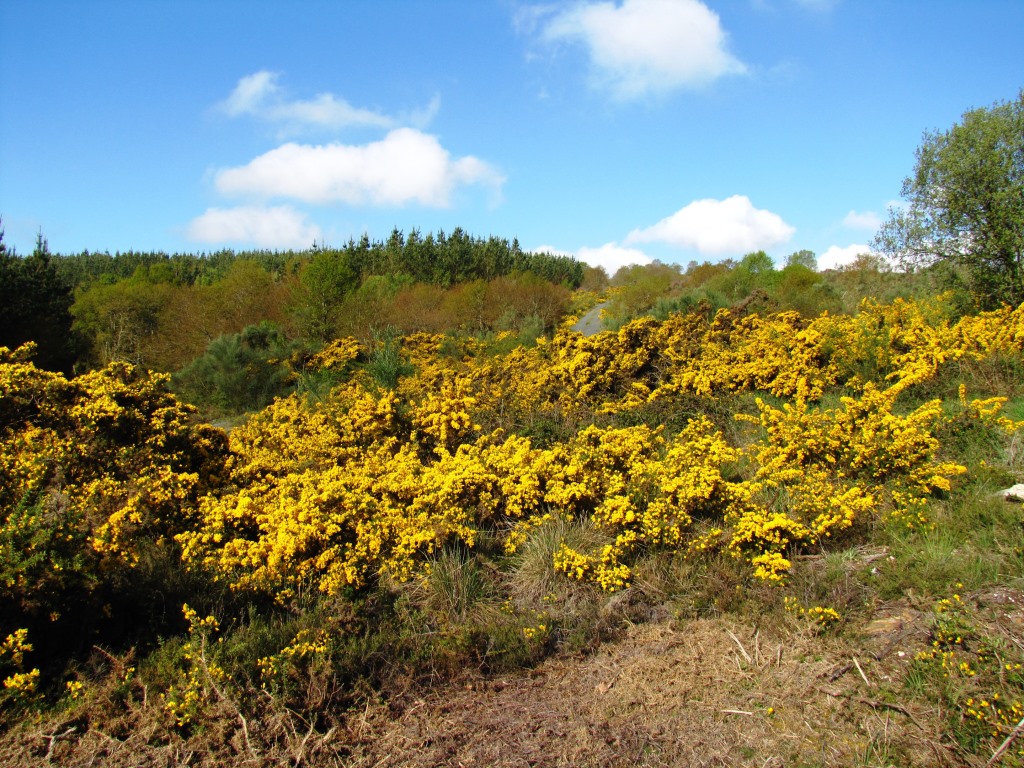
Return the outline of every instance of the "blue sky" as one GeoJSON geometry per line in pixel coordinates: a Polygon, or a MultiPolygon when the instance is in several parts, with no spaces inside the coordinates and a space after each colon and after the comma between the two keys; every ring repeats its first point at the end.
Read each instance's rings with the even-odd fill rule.
{"type": "Polygon", "coordinates": [[[314,240],[339,245],[364,233],[384,240],[393,228],[517,237],[525,249],[546,248],[614,268],[627,261],[716,261],[762,248],[778,260],[799,249],[811,249],[826,267],[864,250],[911,169],[924,130],[947,129],[968,109],[1015,98],[1024,84],[1024,2],[1017,0],[633,0],[561,2],[507,0],[210,2],[4,0],[0,5],[0,210],[8,246],[30,253],[40,227],[54,252],[141,250],[200,252],[220,249],[308,247],[314,240]]]}

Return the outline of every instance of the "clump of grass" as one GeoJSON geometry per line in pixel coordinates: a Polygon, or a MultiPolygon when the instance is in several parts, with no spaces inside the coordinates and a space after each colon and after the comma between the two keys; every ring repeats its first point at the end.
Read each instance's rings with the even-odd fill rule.
{"type": "Polygon", "coordinates": [[[443,622],[450,623],[466,622],[476,614],[481,616],[493,612],[498,603],[495,585],[478,558],[464,547],[444,548],[428,562],[427,573],[419,582],[424,608],[443,622]]]}
{"type": "Polygon", "coordinates": [[[684,552],[653,552],[639,559],[634,568],[634,588],[642,592],[652,604],[665,604],[678,619],[711,618],[739,610],[751,594],[749,574],[740,560],[720,551],[709,551],[697,556],[687,556],[684,552]]]}
{"type": "Polygon", "coordinates": [[[512,559],[509,581],[510,597],[516,606],[526,609],[534,609],[556,603],[569,608],[573,604],[593,601],[597,591],[591,585],[569,579],[554,569],[554,556],[564,545],[578,552],[594,552],[610,541],[609,537],[598,530],[589,519],[577,520],[568,520],[560,516],[554,517],[531,531],[512,559]]]}
{"type": "Polygon", "coordinates": [[[846,620],[867,611],[871,607],[873,591],[865,582],[865,575],[877,568],[879,563],[889,556],[889,550],[884,546],[858,545],[807,557],[798,561],[786,590],[787,595],[808,606],[826,606],[835,610],[846,620]]]}
{"type": "Polygon", "coordinates": [[[532,530],[511,559],[506,581],[509,609],[526,618],[533,616],[535,624],[547,627],[549,640],[572,652],[583,651],[594,647],[609,632],[608,617],[602,617],[602,605],[608,601],[608,595],[592,584],[571,579],[554,569],[554,555],[565,545],[579,552],[594,552],[610,541],[609,537],[597,529],[589,519],[574,520],[554,515],[550,520],[532,530]]]}

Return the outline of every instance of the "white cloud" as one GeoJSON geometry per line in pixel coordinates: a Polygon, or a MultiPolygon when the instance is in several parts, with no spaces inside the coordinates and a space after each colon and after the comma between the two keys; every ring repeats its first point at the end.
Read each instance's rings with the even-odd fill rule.
{"type": "Polygon", "coordinates": [[[694,250],[707,255],[739,255],[756,250],[769,248],[787,242],[795,232],[795,228],[786,223],[780,216],[769,211],[755,208],[747,196],[735,195],[724,200],[706,199],[694,201],[672,215],[645,229],[635,229],[626,238],[626,243],[664,242],[681,248],[694,250]]]}
{"type": "Polygon", "coordinates": [[[536,253],[546,253],[554,256],[575,257],[574,253],[567,251],[545,244],[546,245],[541,245],[531,249],[531,252],[536,253]]]}
{"type": "Polygon", "coordinates": [[[549,245],[541,245],[531,250],[536,253],[546,253],[556,256],[572,257],[591,266],[604,268],[609,275],[613,275],[621,267],[636,264],[649,264],[654,260],[638,249],[622,247],[612,241],[596,248],[582,247],[575,253],[557,248],[549,245]]]}
{"type": "Polygon", "coordinates": [[[869,245],[861,244],[852,244],[846,247],[832,246],[817,258],[817,264],[819,271],[834,269],[852,264],[859,255],[874,253],[869,245]]]}
{"type": "Polygon", "coordinates": [[[845,217],[843,221],[844,226],[854,229],[877,230],[881,225],[881,220],[877,213],[869,211],[861,213],[851,210],[845,217]]]}
{"type": "Polygon", "coordinates": [[[610,88],[618,98],[629,99],[682,87],[703,86],[723,76],[746,72],[746,66],[726,50],[726,37],[717,15],[698,0],[624,0],[621,5],[611,2],[580,3],[555,15],[543,26],[542,39],[549,41],[580,41],[587,45],[597,84],[610,88]]]}
{"type": "Polygon", "coordinates": [[[337,129],[351,127],[369,127],[387,129],[403,124],[425,127],[436,115],[440,107],[440,96],[435,96],[425,108],[412,111],[403,116],[392,117],[372,110],[354,107],[346,100],[330,93],[321,93],[308,100],[287,100],[278,84],[279,74],[263,70],[241,78],[232,93],[220,104],[220,108],[230,116],[250,115],[278,124],[286,129],[296,130],[306,128],[337,129]]]}
{"type": "Polygon", "coordinates": [[[214,244],[235,243],[244,243],[266,248],[282,249],[295,248],[307,248],[323,235],[320,228],[314,224],[307,222],[306,214],[299,212],[288,206],[268,207],[244,206],[229,209],[211,208],[190,222],[186,230],[187,237],[194,241],[214,244]]]}
{"type": "Polygon", "coordinates": [[[233,91],[225,101],[221,103],[221,108],[228,114],[232,116],[255,113],[265,102],[268,97],[277,92],[276,80],[277,75],[267,71],[261,71],[241,78],[233,91]]]}
{"type": "Polygon", "coordinates": [[[504,179],[495,168],[473,156],[452,158],[435,137],[410,128],[401,128],[389,132],[384,139],[364,145],[348,145],[337,143],[316,146],[287,143],[254,159],[246,165],[217,171],[214,184],[222,194],[230,196],[281,197],[321,204],[338,202],[353,205],[400,205],[412,203],[433,207],[448,207],[455,188],[466,185],[481,185],[490,188],[497,199],[504,179]]]}
{"type": "Polygon", "coordinates": [[[575,255],[578,260],[595,267],[603,267],[609,275],[613,275],[621,267],[634,264],[649,264],[654,260],[638,249],[623,247],[611,241],[597,248],[581,247],[575,255]]]}

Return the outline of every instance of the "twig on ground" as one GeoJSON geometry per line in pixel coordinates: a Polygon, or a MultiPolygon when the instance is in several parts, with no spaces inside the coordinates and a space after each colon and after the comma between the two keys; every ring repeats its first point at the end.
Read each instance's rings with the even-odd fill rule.
{"type": "Polygon", "coordinates": [[[819,687],[819,691],[835,698],[845,698],[849,700],[864,704],[875,709],[885,709],[897,712],[904,715],[920,729],[925,730],[918,720],[905,708],[897,704],[887,702],[868,699],[843,692],[830,691],[819,687]]]}
{"type": "Polygon", "coordinates": [[[48,739],[48,745],[45,757],[48,762],[51,758],[56,744],[60,739],[70,738],[71,735],[77,731],[77,726],[71,726],[61,733],[47,734],[43,734],[43,738],[48,739]]]}
{"type": "Polygon", "coordinates": [[[294,758],[294,766],[297,768],[303,763],[305,755],[304,755],[307,743],[314,733],[315,731],[312,721],[309,725],[309,729],[299,746],[294,758]]]}
{"type": "Polygon", "coordinates": [[[746,650],[743,646],[739,639],[731,631],[727,629],[726,631],[730,638],[735,642],[743,656],[747,662],[752,664],[753,660],[746,650]]]}
{"type": "Polygon", "coordinates": [[[867,686],[871,687],[871,683],[866,676],[858,661],[856,657],[852,657],[853,664],[854,664],[861,677],[864,681],[867,686]]]}
{"type": "Polygon", "coordinates": [[[251,743],[247,721],[239,710],[237,714],[242,726],[243,735],[246,747],[249,752],[254,759],[258,759],[258,756],[251,743]]]}
{"type": "Polygon", "coordinates": [[[1004,741],[994,753],[986,765],[986,768],[994,765],[1006,752],[1014,741],[1024,732],[1024,719],[1021,719],[1004,741]]]}
{"type": "Polygon", "coordinates": [[[853,668],[853,664],[844,664],[828,675],[829,682],[834,682],[843,676],[853,668]]]}

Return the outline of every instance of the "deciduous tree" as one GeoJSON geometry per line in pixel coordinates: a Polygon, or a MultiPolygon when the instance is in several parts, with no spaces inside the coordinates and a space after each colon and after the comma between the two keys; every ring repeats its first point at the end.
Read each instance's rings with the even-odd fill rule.
{"type": "Polygon", "coordinates": [[[909,268],[945,262],[962,270],[981,308],[1007,303],[1014,305],[1024,301],[1024,89],[1015,100],[965,112],[961,121],[944,132],[926,132],[917,151],[914,172],[903,181],[902,196],[908,201],[908,208],[891,210],[890,217],[875,239],[875,247],[909,268]]]}

